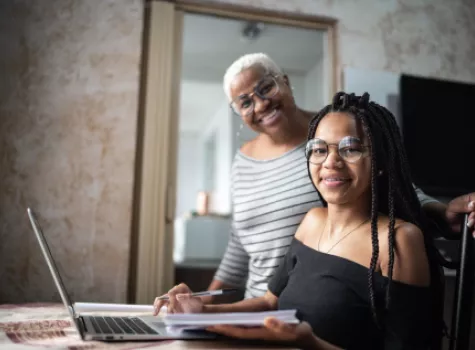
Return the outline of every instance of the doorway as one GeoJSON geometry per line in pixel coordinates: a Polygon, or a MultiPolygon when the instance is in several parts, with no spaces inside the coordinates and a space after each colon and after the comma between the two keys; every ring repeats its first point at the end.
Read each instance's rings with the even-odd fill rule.
{"type": "Polygon", "coordinates": [[[229,180],[233,156],[243,143],[254,137],[253,131],[241,126],[241,120],[231,112],[222,87],[222,78],[227,67],[235,60],[246,53],[265,52],[280,66],[289,77],[298,107],[314,112],[325,105],[339,86],[335,37],[336,23],[332,20],[217,5],[202,5],[153,1],[150,6],[147,40],[145,55],[142,150],[136,208],[134,214],[136,221],[132,235],[132,248],[130,301],[144,303],[165,292],[178,281],[187,283],[194,289],[207,288],[226,246],[232,214],[229,180]],[[203,214],[200,208],[204,197],[207,207],[203,214]]]}

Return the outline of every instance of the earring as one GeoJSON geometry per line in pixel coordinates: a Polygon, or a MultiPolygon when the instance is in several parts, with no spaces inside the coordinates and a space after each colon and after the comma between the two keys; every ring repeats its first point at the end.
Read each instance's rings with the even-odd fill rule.
{"type": "Polygon", "coordinates": [[[236,135],[239,140],[241,132],[243,128],[243,123],[241,123],[239,129],[236,134],[236,135]]]}
{"type": "Polygon", "coordinates": [[[383,174],[383,170],[379,170],[378,175],[379,176],[381,176],[383,174]]]}

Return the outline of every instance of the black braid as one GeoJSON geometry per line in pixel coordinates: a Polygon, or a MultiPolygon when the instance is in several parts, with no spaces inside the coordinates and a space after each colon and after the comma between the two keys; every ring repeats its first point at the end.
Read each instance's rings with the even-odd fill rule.
{"type": "Polygon", "coordinates": [[[404,220],[420,224],[415,215],[417,212],[412,212],[409,208],[420,207],[420,204],[416,193],[413,189],[411,174],[405,150],[402,144],[399,128],[394,118],[383,118],[384,115],[390,113],[387,109],[374,103],[373,107],[380,120],[384,120],[388,123],[387,125],[388,133],[392,140],[392,143],[398,145],[398,156],[399,166],[394,169],[399,172],[395,180],[397,183],[397,189],[404,187],[404,192],[410,195],[401,197],[405,201],[406,211],[410,216],[410,218],[404,217],[400,217],[404,220]]]}
{"type": "MultiPolygon", "coordinates": [[[[379,256],[378,218],[378,212],[377,208],[379,207],[378,186],[377,176],[378,176],[376,152],[371,152],[371,193],[372,191],[371,200],[371,231],[372,253],[368,277],[368,281],[370,300],[372,309],[373,317],[377,325],[381,326],[378,310],[374,284],[374,274],[379,256]]],[[[356,115],[361,121],[365,132],[369,140],[369,144],[372,150],[374,148],[375,142],[369,126],[368,127],[368,122],[363,114],[357,113],[356,115]]]]}
{"type": "MultiPolygon", "coordinates": [[[[315,131],[321,119],[332,110],[332,106],[330,105],[325,107],[316,114],[313,118],[309,124],[309,130],[307,138],[309,140],[313,138],[315,133],[315,131]]],[[[320,194],[314,182],[312,180],[312,183],[316,191],[317,191],[322,202],[325,208],[327,204],[323,197],[320,194]]],[[[308,175],[311,180],[311,176],[310,169],[308,159],[307,160],[307,167],[308,175]]]]}
{"type": "MultiPolygon", "coordinates": [[[[387,211],[389,219],[388,244],[389,267],[388,272],[388,278],[389,282],[386,291],[385,301],[386,301],[385,305],[386,309],[389,309],[390,297],[390,292],[392,281],[394,262],[394,251],[395,229],[395,216],[394,191],[396,187],[397,178],[395,175],[396,170],[394,166],[396,162],[395,149],[396,140],[392,137],[392,142],[387,142],[387,156],[390,160],[387,164],[387,175],[388,179],[387,184],[388,185],[387,192],[387,211]]],[[[391,132],[391,127],[384,123],[391,119],[381,117],[377,110],[374,110],[374,104],[369,105],[369,110],[379,117],[374,121],[384,130],[384,134],[388,135],[397,135],[391,132]]]]}
{"type": "Polygon", "coordinates": [[[416,193],[413,187],[409,165],[398,126],[394,118],[385,118],[381,116],[390,112],[383,107],[375,104],[374,107],[379,116],[380,120],[385,120],[388,124],[389,134],[393,139],[393,143],[398,146],[399,151],[397,159],[399,165],[395,169],[397,175],[394,180],[395,190],[404,189],[394,197],[396,201],[403,201],[395,205],[398,207],[404,207],[405,211],[398,213],[398,216],[404,220],[414,223],[420,228],[424,234],[424,240],[426,251],[430,265],[431,281],[433,297],[433,315],[432,332],[435,336],[435,346],[440,347],[437,338],[442,336],[444,325],[438,310],[443,299],[443,283],[441,283],[442,275],[441,266],[443,259],[440,252],[435,246],[433,239],[441,229],[436,223],[428,219],[422,210],[416,193]]]}
{"type": "MultiPolygon", "coordinates": [[[[369,293],[373,316],[377,325],[384,328],[380,321],[382,316],[390,308],[390,289],[393,275],[395,238],[395,222],[396,218],[415,224],[422,230],[429,260],[431,267],[431,280],[438,277],[433,275],[437,269],[434,269],[434,247],[432,237],[428,232],[428,227],[426,219],[422,212],[420,203],[414,188],[408,163],[399,128],[394,117],[389,110],[373,102],[369,102],[369,94],[365,93],[361,96],[339,92],[334,97],[332,103],[321,110],[311,121],[309,127],[308,140],[314,138],[316,129],[322,118],[331,112],[346,112],[354,116],[361,121],[365,133],[368,138],[371,151],[371,224],[372,255],[368,275],[368,281],[369,293]],[[375,295],[374,280],[374,274],[379,255],[378,228],[378,212],[385,213],[389,217],[388,231],[389,267],[383,310],[380,310],[380,304],[375,295]]],[[[310,170],[308,166],[308,172],[310,177],[310,170]]]]}
{"type": "MultiPolygon", "coordinates": [[[[431,271],[432,288],[434,295],[434,301],[443,298],[443,292],[442,287],[438,282],[441,278],[440,266],[436,262],[441,260],[440,252],[436,249],[433,239],[440,227],[439,227],[429,220],[421,209],[420,203],[414,190],[410,174],[411,174],[405,150],[403,146],[399,128],[396,122],[395,118],[384,118],[384,116],[391,113],[385,108],[376,104],[372,104],[374,111],[382,125],[387,130],[386,134],[391,136],[393,144],[399,149],[398,156],[395,160],[399,163],[392,162],[391,166],[398,164],[389,175],[395,174],[389,184],[394,186],[393,190],[399,192],[393,199],[400,202],[395,206],[405,208],[405,211],[399,211],[397,216],[404,220],[415,224],[423,231],[426,251],[429,259],[431,271]]],[[[435,316],[434,321],[434,332],[440,332],[440,324],[435,316]]],[[[390,247],[390,266],[389,271],[392,272],[391,255],[394,255],[394,249],[390,247]]],[[[390,231],[389,244],[394,246],[394,237],[391,237],[391,229],[390,231]]],[[[387,307],[389,307],[389,284],[387,291],[387,307]]]]}

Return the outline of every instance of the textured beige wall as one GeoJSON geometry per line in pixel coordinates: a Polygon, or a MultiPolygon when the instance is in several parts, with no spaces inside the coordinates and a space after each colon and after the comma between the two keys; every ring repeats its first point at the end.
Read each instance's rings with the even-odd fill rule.
{"type": "Polygon", "coordinates": [[[31,205],[40,213],[45,232],[53,247],[53,252],[64,271],[65,282],[77,300],[125,301],[128,271],[133,175],[135,152],[139,74],[143,10],[141,0],[8,0],[0,2],[0,72],[0,302],[52,300],[55,290],[25,215],[26,206],[31,205]]]}

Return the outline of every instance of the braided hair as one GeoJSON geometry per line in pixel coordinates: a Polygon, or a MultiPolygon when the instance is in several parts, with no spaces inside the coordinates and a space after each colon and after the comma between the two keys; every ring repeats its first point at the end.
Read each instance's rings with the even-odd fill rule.
{"type": "MultiPolygon", "coordinates": [[[[313,139],[318,125],[324,116],[332,112],[340,112],[349,113],[359,120],[368,139],[371,152],[371,231],[372,253],[368,275],[368,281],[369,293],[373,317],[378,327],[383,328],[384,324],[381,320],[389,308],[390,302],[390,292],[394,265],[395,223],[396,217],[419,226],[424,234],[424,240],[431,268],[431,281],[440,280],[438,267],[432,263],[435,259],[436,251],[433,244],[432,237],[425,233],[428,226],[412,182],[410,171],[398,126],[394,117],[390,111],[374,102],[369,100],[369,94],[365,93],[361,96],[339,92],[334,97],[331,105],[324,107],[311,121],[309,125],[308,140],[313,139]],[[381,307],[381,300],[376,300],[374,284],[374,274],[379,255],[378,227],[378,212],[383,213],[389,217],[388,243],[389,251],[388,282],[386,286],[384,302],[381,307]]],[[[311,179],[309,162],[307,162],[308,173],[311,179]]],[[[328,205],[319,193],[325,206],[328,205]]]]}

